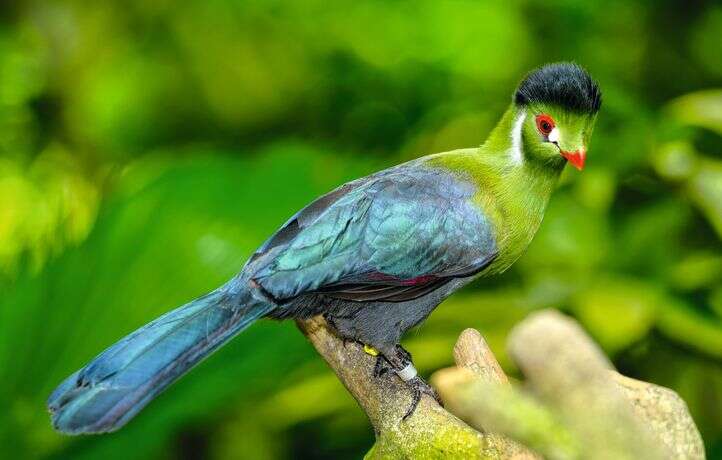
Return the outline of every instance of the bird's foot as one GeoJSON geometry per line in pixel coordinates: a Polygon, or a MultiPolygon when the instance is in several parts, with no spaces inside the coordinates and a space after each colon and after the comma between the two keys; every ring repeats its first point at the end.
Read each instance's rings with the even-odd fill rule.
{"type": "Polygon", "coordinates": [[[347,348],[348,344],[353,344],[364,345],[359,341],[357,340],[344,337],[342,337],[341,339],[344,348],[347,348]]]}
{"type": "Polygon", "coordinates": [[[443,407],[443,403],[437,393],[432,387],[419,377],[416,376],[406,382],[412,391],[412,401],[410,406],[405,414],[402,418],[402,421],[407,420],[415,411],[421,400],[423,393],[435,399],[437,403],[443,407]]]}
{"type": "Polygon", "coordinates": [[[364,344],[364,351],[368,354],[377,357],[373,371],[373,376],[376,378],[380,377],[391,371],[397,371],[398,369],[402,369],[412,362],[411,354],[400,345],[396,345],[395,350],[395,354],[392,358],[393,362],[397,364],[398,368],[395,368],[391,361],[384,354],[380,353],[374,348],[364,344]]]}
{"type": "Polygon", "coordinates": [[[388,361],[383,355],[380,354],[376,356],[376,361],[374,366],[373,373],[374,378],[378,378],[384,375],[393,369],[393,368],[388,361]]]}
{"type": "Polygon", "coordinates": [[[397,375],[408,384],[412,392],[412,401],[410,407],[402,418],[402,422],[406,420],[414,413],[424,394],[433,398],[437,403],[443,407],[443,402],[432,387],[417,375],[417,371],[413,365],[411,354],[400,345],[396,345],[396,357],[405,365],[400,370],[396,370],[397,375]]]}
{"type": "Polygon", "coordinates": [[[408,363],[412,362],[412,356],[410,352],[409,352],[400,345],[396,345],[396,353],[399,358],[404,362],[408,363]]]}
{"type": "Polygon", "coordinates": [[[411,354],[398,344],[393,353],[385,354],[377,354],[372,376],[376,378],[380,377],[392,370],[402,380],[408,385],[412,393],[412,400],[410,406],[402,418],[402,422],[406,420],[414,413],[424,394],[430,396],[441,405],[443,406],[441,399],[433,388],[417,375],[417,371],[413,364],[411,354]]]}

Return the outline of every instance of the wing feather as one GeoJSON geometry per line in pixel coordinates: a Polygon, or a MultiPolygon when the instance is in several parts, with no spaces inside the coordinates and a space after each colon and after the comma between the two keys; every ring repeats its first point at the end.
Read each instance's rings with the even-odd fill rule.
{"type": "Polygon", "coordinates": [[[486,267],[496,257],[496,245],[490,222],[472,200],[476,188],[447,172],[415,165],[407,167],[399,167],[347,184],[314,202],[295,216],[260,248],[252,259],[253,279],[278,300],[290,299],[302,294],[321,292],[328,296],[357,301],[385,300],[400,301],[419,297],[441,286],[454,277],[471,276],[486,267]]]}

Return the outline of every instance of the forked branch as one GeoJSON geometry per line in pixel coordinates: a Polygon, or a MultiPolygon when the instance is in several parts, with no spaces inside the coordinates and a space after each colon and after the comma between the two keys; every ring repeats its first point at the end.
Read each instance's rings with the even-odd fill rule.
{"type": "Polygon", "coordinates": [[[442,408],[430,397],[424,396],[410,419],[401,420],[413,396],[407,386],[394,374],[373,377],[374,358],[366,354],[357,343],[345,343],[333,333],[321,317],[298,322],[299,327],[330,366],[367,415],[376,432],[376,442],[366,458],[438,458],[537,459],[615,458],[654,459],[703,459],[705,447],[683,401],[671,390],[628,378],[616,373],[601,351],[575,321],[554,311],[545,311],[531,315],[510,333],[509,348],[513,358],[526,377],[524,388],[511,384],[481,335],[473,329],[467,329],[460,336],[454,349],[455,367],[439,370],[430,379],[448,408],[442,408]]]}

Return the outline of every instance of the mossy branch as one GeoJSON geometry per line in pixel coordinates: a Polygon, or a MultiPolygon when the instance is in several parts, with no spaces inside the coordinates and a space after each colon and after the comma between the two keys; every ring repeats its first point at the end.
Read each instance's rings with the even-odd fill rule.
{"type": "Polygon", "coordinates": [[[404,422],[402,418],[411,401],[411,391],[395,375],[387,374],[376,379],[372,375],[375,359],[363,352],[361,345],[342,342],[320,317],[298,322],[299,326],[366,413],[376,433],[376,442],[366,458],[437,458],[538,459],[618,458],[653,459],[676,458],[697,460],[705,458],[702,441],[683,401],[671,390],[628,378],[616,373],[601,351],[574,321],[554,311],[544,311],[530,316],[513,330],[509,339],[509,352],[527,379],[523,388],[510,383],[481,335],[470,328],[461,334],[454,349],[455,367],[436,371],[431,380],[447,406],[443,409],[432,398],[424,396],[414,414],[404,422]]]}

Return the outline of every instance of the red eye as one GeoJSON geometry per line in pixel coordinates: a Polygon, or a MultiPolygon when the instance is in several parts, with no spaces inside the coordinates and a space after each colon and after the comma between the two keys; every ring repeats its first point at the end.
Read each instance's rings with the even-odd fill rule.
{"type": "Polygon", "coordinates": [[[541,114],[536,116],[536,124],[539,132],[545,136],[548,136],[554,128],[555,124],[553,120],[550,116],[545,114],[541,114]]]}

